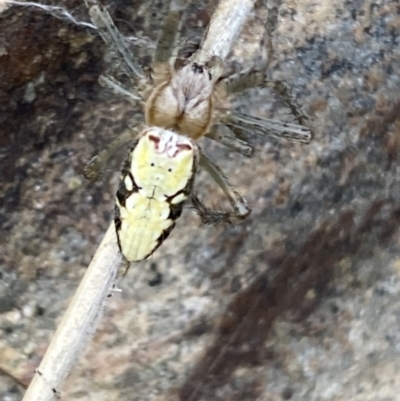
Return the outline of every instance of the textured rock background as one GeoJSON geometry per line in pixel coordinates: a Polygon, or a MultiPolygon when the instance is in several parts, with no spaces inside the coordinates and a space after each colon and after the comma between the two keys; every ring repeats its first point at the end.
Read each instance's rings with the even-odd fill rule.
{"type": "MultiPolygon", "coordinates": [[[[400,138],[400,10],[398,1],[380,0],[329,1],[285,0],[280,8],[279,23],[274,35],[275,57],[270,69],[270,77],[287,80],[311,117],[316,133],[310,146],[259,139],[255,157],[246,160],[207,142],[204,146],[254,208],[249,220],[237,227],[199,227],[198,218],[188,209],[171,236],[149,261],[133,267],[107,305],[102,323],[60,394],[62,400],[205,400],[388,401],[400,399],[400,240],[397,228],[400,220],[399,158],[400,138]],[[155,266],[162,275],[161,284],[152,282],[155,266]]],[[[111,219],[120,159],[114,161],[101,182],[91,186],[81,177],[85,163],[132,120],[142,118],[141,113],[97,84],[98,75],[106,69],[108,56],[101,40],[89,31],[35,10],[14,7],[0,13],[0,166],[1,176],[0,227],[0,400],[19,401],[63,313],[111,219]]],[[[139,37],[137,52],[143,63],[153,49],[162,15],[162,1],[120,1],[114,2],[110,10],[124,34],[139,37]]],[[[290,118],[281,101],[266,90],[251,91],[237,99],[236,106],[260,116],[290,118]]],[[[267,7],[260,1],[256,15],[248,23],[234,52],[235,61],[248,66],[256,52],[267,7]]],[[[188,9],[185,36],[200,35],[211,10],[197,1],[188,9]]],[[[210,205],[224,205],[224,198],[206,176],[200,172],[197,188],[210,205]]],[[[88,19],[83,3],[72,0],[62,3],[80,20],[88,19]]]]}

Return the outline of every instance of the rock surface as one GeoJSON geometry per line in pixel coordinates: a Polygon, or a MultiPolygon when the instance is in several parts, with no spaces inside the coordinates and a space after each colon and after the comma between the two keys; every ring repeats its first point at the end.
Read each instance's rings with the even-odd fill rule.
{"type": "MultiPolygon", "coordinates": [[[[106,306],[100,327],[60,393],[62,400],[197,400],[394,401],[400,399],[400,239],[397,228],[400,221],[399,157],[400,141],[400,8],[396,0],[314,1],[283,0],[274,34],[274,59],[270,66],[270,78],[286,80],[308,113],[315,129],[314,140],[307,146],[258,137],[256,155],[248,160],[205,141],[202,145],[219,164],[254,210],[248,219],[237,227],[199,227],[199,219],[187,209],[172,234],[149,261],[133,266],[120,285],[122,292],[113,294],[106,306]],[[153,280],[155,269],[162,274],[162,281],[153,280]]],[[[0,401],[20,400],[65,309],[111,219],[121,157],[113,161],[100,183],[90,184],[81,176],[85,164],[131,121],[142,121],[141,111],[98,85],[97,78],[106,68],[109,55],[95,32],[30,8],[12,7],[0,13],[0,226],[0,401]]],[[[110,12],[125,35],[134,35],[138,58],[145,63],[153,50],[162,17],[162,1],[122,1],[113,2],[110,12]]],[[[265,90],[252,90],[239,97],[234,106],[260,116],[291,119],[279,98],[265,90]]],[[[257,12],[245,28],[233,56],[239,65],[251,65],[258,48],[267,6],[259,1],[257,12]]],[[[210,15],[210,9],[197,1],[188,9],[184,37],[199,36],[210,15]]],[[[225,205],[224,197],[201,171],[197,181],[197,190],[209,205],[225,205]]],[[[82,1],[70,0],[61,3],[79,20],[89,20],[82,1]]]]}

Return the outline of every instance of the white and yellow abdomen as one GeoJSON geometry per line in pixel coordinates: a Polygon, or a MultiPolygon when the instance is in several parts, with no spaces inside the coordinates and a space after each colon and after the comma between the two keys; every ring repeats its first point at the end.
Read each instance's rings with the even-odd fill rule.
{"type": "Polygon", "coordinates": [[[187,138],[169,131],[156,127],[152,127],[143,131],[131,149],[128,159],[123,166],[120,184],[116,198],[115,221],[119,246],[122,254],[130,262],[143,260],[152,254],[171,232],[182,211],[183,204],[189,195],[192,189],[198,156],[197,147],[187,138]]]}

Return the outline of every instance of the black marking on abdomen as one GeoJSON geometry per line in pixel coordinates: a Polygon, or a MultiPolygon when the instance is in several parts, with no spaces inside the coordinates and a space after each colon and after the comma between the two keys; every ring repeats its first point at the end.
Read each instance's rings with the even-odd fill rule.
{"type": "Polygon", "coordinates": [[[142,188],[137,185],[131,172],[128,172],[127,174],[121,177],[121,179],[119,187],[116,194],[117,199],[121,206],[125,207],[126,199],[134,193],[136,193],[142,188]],[[125,182],[125,178],[127,175],[130,179],[132,183],[133,189],[129,191],[126,187],[125,182]]]}

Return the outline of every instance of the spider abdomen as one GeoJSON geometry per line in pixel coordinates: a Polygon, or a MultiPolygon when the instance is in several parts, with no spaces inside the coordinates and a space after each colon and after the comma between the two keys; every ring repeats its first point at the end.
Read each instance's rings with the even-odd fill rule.
{"type": "Polygon", "coordinates": [[[198,156],[197,147],[187,138],[161,128],[153,127],[145,130],[135,143],[124,166],[121,177],[120,186],[116,196],[115,221],[119,247],[123,255],[129,262],[143,260],[152,254],[169,235],[181,213],[183,205],[192,189],[198,156]]]}

